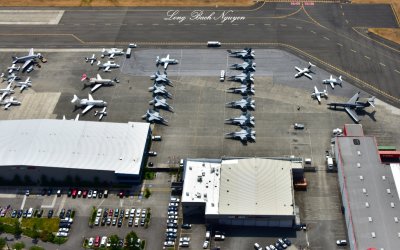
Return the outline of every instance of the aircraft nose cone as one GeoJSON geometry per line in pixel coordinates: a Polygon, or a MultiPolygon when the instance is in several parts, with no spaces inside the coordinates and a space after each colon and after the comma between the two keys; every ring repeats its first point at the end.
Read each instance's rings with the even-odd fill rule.
{"type": "Polygon", "coordinates": [[[104,106],[107,106],[107,102],[104,102],[104,106]]]}

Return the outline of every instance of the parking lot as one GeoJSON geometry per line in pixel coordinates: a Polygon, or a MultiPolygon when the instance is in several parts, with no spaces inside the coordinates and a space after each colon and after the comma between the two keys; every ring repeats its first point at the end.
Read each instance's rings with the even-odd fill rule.
{"type": "MultiPolygon", "coordinates": [[[[71,105],[72,96],[87,97],[88,88],[84,89],[80,79],[84,72],[91,77],[98,73],[105,77],[120,79],[120,83],[113,87],[102,87],[93,94],[93,98],[108,101],[108,116],[102,121],[115,122],[142,121],[141,117],[149,107],[148,102],[153,98],[148,90],[152,83],[149,77],[156,69],[154,62],[157,55],[164,56],[169,52],[171,57],[180,60],[180,64],[168,66],[168,75],[175,87],[167,87],[173,96],[168,102],[174,107],[175,112],[160,111],[169,122],[168,126],[156,125],[153,133],[163,137],[162,141],[152,143],[152,150],[159,154],[151,159],[155,166],[170,166],[178,163],[181,158],[219,158],[223,156],[275,156],[292,155],[310,158],[318,171],[305,174],[309,183],[308,192],[295,192],[296,202],[300,209],[301,220],[309,225],[306,232],[283,229],[272,229],[212,228],[224,232],[226,237],[224,241],[211,241],[210,247],[220,247],[224,249],[252,249],[255,242],[265,245],[271,244],[281,237],[287,237],[294,243],[292,247],[309,246],[313,249],[336,249],[335,240],[346,236],[343,217],[341,213],[336,173],[326,173],[324,155],[329,146],[332,129],[352,122],[345,112],[328,110],[325,105],[326,99],[320,105],[309,97],[314,85],[323,90],[322,79],[329,78],[330,73],[317,68],[313,81],[304,78],[294,79],[294,66],[304,67],[308,63],[286,52],[275,50],[256,50],[255,95],[256,109],[252,114],[256,117],[256,143],[243,144],[238,141],[224,139],[224,134],[236,130],[236,126],[224,124],[225,119],[240,115],[240,110],[225,108],[225,102],[242,99],[240,95],[230,94],[224,90],[239,84],[231,82],[219,83],[219,71],[224,68],[229,76],[235,74],[226,67],[241,60],[228,58],[225,50],[142,50],[138,49],[130,60],[118,56],[115,61],[122,65],[121,69],[107,73],[97,71],[97,67],[84,62],[83,57],[92,55],[93,51],[43,52],[48,61],[42,68],[31,73],[33,87],[15,95],[22,105],[0,113],[0,119],[56,118],[60,120],[64,114],[69,120],[82,111],[71,105]],[[305,130],[297,131],[293,127],[294,122],[305,123],[305,130]],[[324,237],[319,236],[322,230],[324,237]]],[[[53,208],[56,215],[63,209],[75,209],[76,217],[68,242],[54,249],[80,249],[85,238],[115,234],[121,237],[133,229],[147,244],[147,249],[162,249],[166,227],[168,204],[170,200],[170,174],[157,172],[157,178],[144,184],[153,191],[149,200],[137,195],[121,198],[117,197],[118,190],[114,190],[107,198],[70,198],[65,194],[60,197],[40,195],[40,189],[29,197],[23,196],[23,190],[18,191],[14,188],[3,189],[0,201],[2,207],[9,205],[16,209],[27,208],[44,209],[44,213],[53,208]],[[121,227],[109,225],[89,227],[89,219],[93,207],[106,209],[150,208],[151,216],[149,227],[129,227],[125,218],[121,227]]],[[[396,129],[399,119],[395,111],[378,101],[374,120],[367,115],[361,117],[365,134],[377,136],[377,142],[386,145],[400,145],[396,129]]],[[[190,249],[200,249],[205,239],[206,226],[195,222],[191,229],[179,231],[178,237],[191,237],[190,249]]],[[[345,82],[342,88],[328,89],[330,101],[346,101],[358,90],[345,82]]],[[[99,119],[91,111],[79,119],[95,121],[99,119]]],[[[3,53],[0,58],[8,63],[11,53],[3,53]]],[[[133,189],[140,193],[143,187],[138,186],[133,189]]],[[[177,222],[183,223],[180,214],[177,222]]],[[[369,96],[362,92],[362,98],[369,96]]]]}

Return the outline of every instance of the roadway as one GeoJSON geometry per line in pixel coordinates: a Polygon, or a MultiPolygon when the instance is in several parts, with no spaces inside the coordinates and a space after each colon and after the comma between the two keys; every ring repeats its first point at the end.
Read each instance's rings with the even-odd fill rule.
{"type": "Polygon", "coordinates": [[[290,3],[261,3],[250,8],[236,9],[228,13],[229,9],[203,9],[203,20],[191,20],[192,9],[184,8],[174,15],[174,8],[114,8],[110,9],[96,8],[66,8],[63,16],[57,25],[0,25],[0,46],[10,48],[20,47],[59,48],[126,46],[129,42],[136,42],[142,47],[168,47],[189,48],[204,47],[207,40],[217,40],[223,43],[223,47],[238,48],[249,46],[260,48],[274,47],[283,49],[298,55],[302,58],[313,62],[322,68],[337,75],[341,74],[349,82],[391,104],[400,107],[400,88],[396,87],[400,79],[400,48],[377,41],[365,34],[365,27],[398,27],[398,23],[390,5],[356,5],[325,3],[316,3],[312,5],[290,5],[290,3]],[[221,16],[224,10],[227,17],[238,17],[233,23],[229,20],[222,22],[221,16]]]}

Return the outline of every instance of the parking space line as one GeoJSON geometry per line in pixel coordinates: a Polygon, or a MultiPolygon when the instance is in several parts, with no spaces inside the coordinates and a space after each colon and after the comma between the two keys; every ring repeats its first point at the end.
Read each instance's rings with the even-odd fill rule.
{"type": "Polygon", "coordinates": [[[394,72],[395,70],[395,72],[400,74],[400,71],[399,71],[395,69],[394,72]]]}
{"type": "Polygon", "coordinates": [[[138,26],[142,26],[144,24],[139,23],[135,24],[138,26]]]}
{"type": "Polygon", "coordinates": [[[340,46],[343,47],[343,45],[339,43],[336,44],[340,46]]]}
{"type": "Polygon", "coordinates": [[[354,53],[356,53],[358,52],[352,49],[350,50],[354,53]]]}
{"type": "Polygon", "coordinates": [[[331,40],[329,38],[324,36],[323,38],[327,40],[331,40]]]}
{"type": "Polygon", "coordinates": [[[59,208],[57,214],[59,214],[63,208],[65,204],[67,197],[65,194],[62,198],[62,200],[61,200],[59,208]]]}
{"type": "Polygon", "coordinates": [[[314,34],[316,34],[316,32],[312,30],[310,32],[314,34]]]}
{"type": "Polygon", "coordinates": [[[19,209],[23,209],[26,201],[27,197],[25,194],[22,201],[21,208],[19,209]]]}
{"type": "Polygon", "coordinates": [[[41,208],[54,208],[55,202],[56,202],[57,196],[54,196],[53,200],[51,205],[41,205],[41,208]]]}
{"type": "Polygon", "coordinates": [[[266,23],[263,25],[267,26],[271,26],[271,24],[266,23]]]}
{"type": "Polygon", "coordinates": [[[297,29],[302,29],[304,28],[300,26],[296,26],[297,29]]]}
{"type": "Polygon", "coordinates": [[[157,23],[155,23],[151,25],[155,26],[158,26],[160,24],[157,23]]]}
{"type": "Polygon", "coordinates": [[[254,26],[256,24],[247,24],[250,26],[254,26]]]}
{"type": "Polygon", "coordinates": [[[371,58],[367,56],[363,56],[367,59],[370,60],[371,58]]]}
{"type": "Polygon", "coordinates": [[[174,26],[176,24],[171,23],[167,24],[170,26],[174,26]]]}
{"type": "Polygon", "coordinates": [[[381,62],[380,61],[380,65],[385,66],[383,67],[387,66],[381,62]]]}

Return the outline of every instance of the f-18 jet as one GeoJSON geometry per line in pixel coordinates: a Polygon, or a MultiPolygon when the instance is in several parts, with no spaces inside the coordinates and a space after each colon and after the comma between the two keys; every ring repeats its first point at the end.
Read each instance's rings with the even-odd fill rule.
{"type": "Polygon", "coordinates": [[[2,94],[0,98],[0,100],[2,100],[7,96],[12,94],[16,92],[12,89],[11,83],[4,89],[0,89],[0,93],[2,94]]]}
{"type": "Polygon", "coordinates": [[[85,88],[87,86],[93,86],[90,91],[92,93],[102,86],[112,86],[119,82],[120,81],[116,78],[112,79],[104,79],[99,75],[101,74],[97,74],[97,76],[93,78],[89,78],[86,74],[83,74],[81,80],[82,81],[86,81],[84,84],[85,88]]]}
{"type": "Polygon", "coordinates": [[[231,56],[240,58],[245,59],[254,59],[255,55],[255,51],[251,48],[245,48],[245,49],[238,51],[227,50],[230,54],[231,56]]]}
{"type": "Polygon", "coordinates": [[[94,116],[100,115],[99,116],[99,120],[101,121],[105,115],[106,117],[107,115],[108,114],[106,110],[107,108],[108,107],[104,107],[101,111],[97,111],[97,110],[95,111],[94,116]]]}
{"type": "Polygon", "coordinates": [[[158,56],[157,55],[156,62],[156,66],[160,65],[160,64],[164,66],[164,69],[167,69],[168,65],[171,64],[178,64],[179,62],[179,61],[175,59],[171,59],[169,53],[166,57],[162,58],[161,58],[158,56]]]}
{"type": "Polygon", "coordinates": [[[82,114],[84,114],[94,107],[106,107],[108,103],[102,100],[94,100],[91,94],[88,94],[88,99],[81,99],[74,95],[73,100],[72,98],[71,103],[75,104],[75,106],[81,108],[81,107],[85,107],[83,111],[82,110],[82,114]]]}
{"type": "Polygon", "coordinates": [[[20,57],[16,57],[14,56],[12,57],[13,61],[12,62],[13,64],[20,63],[24,63],[22,67],[22,70],[23,72],[27,70],[29,65],[36,62],[36,59],[41,59],[44,57],[39,53],[35,54],[33,49],[32,47],[29,51],[28,55],[20,57]]]}
{"type": "Polygon", "coordinates": [[[160,123],[166,125],[167,125],[168,121],[163,118],[157,111],[152,109],[148,109],[145,115],[142,116],[142,119],[146,119],[148,122],[153,123],[153,122],[160,123]]]}
{"type": "Polygon", "coordinates": [[[246,84],[250,82],[250,83],[254,83],[254,74],[253,74],[249,72],[245,73],[244,72],[238,75],[228,77],[230,81],[237,81],[243,83],[241,84],[246,84]]]}
{"type": "Polygon", "coordinates": [[[226,137],[234,139],[240,139],[242,142],[247,143],[248,141],[253,142],[255,142],[256,138],[255,136],[257,132],[248,127],[243,127],[240,131],[228,133],[225,134],[226,137]]]}
{"type": "Polygon", "coordinates": [[[342,87],[342,76],[338,76],[340,77],[338,79],[334,78],[333,77],[331,74],[329,79],[327,79],[323,80],[323,84],[330,84],[332,89],[334,89],[335,85],[340,85],[338,86],[342,87]]]}
{"type": "Polygon", "coordinates": [[[249,112],[244,112],[238,117],[231,118],[224,120],[227,122],[225,123],[232,124],[242,126],[254,126],[255,124],[254,116],[249,112]]]}
{"type": "Polygon", "coordinates": [[[315,65],[310,62],[309,61],[309,66],[306,68],[300,69],[300,68],[296,66],[295,69],[299,72],[295,74],[295,78],[298,78],[304,75],[305,76],[311,80],[312,80],[312,75],[311,77],[310,73],[314,73],[311,69],[311,67],[315,67],[317,65],[315,65]]]}
{"type": "Polygon", "coordinates": [[[344,108],[344,109],[357,124],[360,120],[356,112],[358,110],[362,110],[370,106],[375,107],[374,103],[375,97],[376,96],[374,96],[370,98],[365,102],[360,102],[358,101],[360,92],[358,92],[346,103],[330,103],[326,104],[330,107],[327,108],[331,108],[335,109],[338,107],[344,108]]]}
{"type": "Polygon", "coordinates": [[[317,99],[320,104],[321,100],[321,96],[322,97],[328,98],[328,94],[326,89],[322,91],[319,91],[315,85],[314,87],[314,91],[311,95],[312,98],[317,99]]]}
{"type": "Polygon", "coordinates": [[[120,55],[124,55],[124,53],[122,49],[113,48],[109,49],[107,49],[103,48],[101,58],[105,58],[103,57],[107,56],[111,59],[113,59],[115,55],[119,56],[120,55]]]}
{"type": "Polygon", "coordinates": [[[254,86],[253,84],[249,84],[245,85],[243,84],[239,87],[233,87],[228,89],[227,92],[230,93],[238,93],[244,95],[254,95],[255,93],[254,86]]]}
{"type": "Polygon", "coordinates": [[[121,66],[117,64],[113,61],[108,61],[102,64],[99,60],[97,64],[99,68],[100,69],[98,70],[103,69],[104,72],[108,72],[112,71],[109,69],[114,68],[118,68],[121,66]]]}
{"type": "Polygon", "coordinates": [[[150,76],[152,80],[154,80],[155,83],[159,83],[166,84],[172,87],[173,86],[171,81],[168,79],[167,74],[164,70],[164,73],[162,74],[161,75],[159,71],[156,72],[152,75],[150,76]]]}
{"type": "Polygon", "coordinates": [[[255,110],[255,100],[253,100],[249,97],[244,97],[243,99],[236,101],[226,103],[227,108],[228,107],[235,108],[239,108],[242,110],[255,110]]]}
{"type": "Polygon", "coordinates": [[[95,54],[93,54],[92,57],[85,57],[85,61],[87,62],[91,62],[90,63],[92,66],[96,60],[97,62],[97,56],[96,58],[95,54]]]}
{"type": "Polygon", "coordinates": [[[4,105],[4,110],[8,110],[9,107],[13,105],[19,105],[22,103],[13,97],[10,98],[8,98],[4,100],[0,101],[0,105],[4,105]]]}
{"type": "Polygon", "coordinates": [[[169,93],[164,85],[155,83],[152,88],[151,86],[149,89],[150,92],[153,92],[154,95],[161,95],[167,97],[171,99],[172,97],[173,96],[169,93]]]}
{"type": "Polygon", "coordinates": [[[23,90],[32,86],[32,80],[31,82],[30,77],[29,77],[24,81],[20,82],[16,82],[15,85],[16,87],[20,87],[20,92],[24,91],[23,90]]]}
{"type": "Polygon", "coordinates": [[[21,67],[20,66],[16,66],[16,64],[12,64],[11,66],[7,68],[8,73],[11,74],[15,71],[19,71],[21,67]]]}
{"type": "Polygon", "coordinates": [[[256,63],[255,63],[251,60],[245,60],[243,63],[239,64],[235,64],[231,65],[231,68],[234,69],[238,70],[242,70],[246,72],[255,72],[256,70],[256,63]]]}
{"type": "Polygon", "coordinates": [[[174,111],[173,107],[168,104],[166,100],[166,99],[161,96],[156,96],[148,103],[154,106],[156,109],[161,108],[169,111],[174,112],[174,111]]]}

